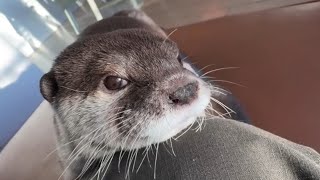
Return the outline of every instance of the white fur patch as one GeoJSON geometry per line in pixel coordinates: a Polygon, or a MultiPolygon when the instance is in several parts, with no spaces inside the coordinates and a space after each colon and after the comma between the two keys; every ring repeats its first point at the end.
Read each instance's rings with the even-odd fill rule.
{"type": "Polygon", "coordinates": [[[199,77],[198,73],[193,69],[189,63],[183,62],[182,63],[184,68],[192,72],[198,77],[199,77]]]}
{"type": "Polygon", "coordinates": [[[201,80],[197,80],[199,81],[199,86],[198,97],[190,105],[186,105],[171,111],[165,113],[165,116],[159,119],[155,119],[150,121],[149,125],[143,135],[149,137],[149,143],[156,143],[165,141],[174,136],[190,125],[196,121],[196,119],[204,114],[204,111],[208,105],[210,101],[210,90],[201,80]]]}

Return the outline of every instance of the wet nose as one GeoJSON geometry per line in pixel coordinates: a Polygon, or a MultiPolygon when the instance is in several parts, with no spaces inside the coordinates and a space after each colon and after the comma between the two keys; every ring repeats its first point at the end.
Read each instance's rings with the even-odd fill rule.
{"type": "Polygon", "coordinates": [[[193,82],[185,85],[176,89],[173,93],[169,94],[169,99],[171,104],[180,105],[188,104],[194,100],[197,96],[198,86],[198,82],[193,82]]]}

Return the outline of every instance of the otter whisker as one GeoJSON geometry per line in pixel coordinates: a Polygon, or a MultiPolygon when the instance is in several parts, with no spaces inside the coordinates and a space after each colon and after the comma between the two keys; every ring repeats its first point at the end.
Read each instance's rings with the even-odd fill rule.
{"type": "MultiPolygon", "coordinates": [[[[147,153],[147,157],[148,163],[150,168],[152,168],[151,163],[149,156],[149,153],[147,153]]],[[[152,145],[150,145],[150,149],[152,150],[152,145]]],[[[148,148],[148,150],[149,150],[149,149],[148,148]]]]}
{"type": "Polygon", "coordinates": [[[126,134],[125,140],[122,144],[121,146],[121,150],[119,157],[118,167],[120,167],[120,163],[122,159],[124,154],[121,154],[123,151],[122,152],[123,148],[123,145],[126,144],[127,141],[129,137],[131,132],[133,132],[133,130],[137,127],[139,123],[136,124],[136,125],[129,130],[127,136],[126,134]]]}
{"type": "MultiPolygon", "coordinates": [[[[209,104],[205,110],[206,111],[212,110],[210,111],[212,111],[218,115],[220,115],[220,113],[220,112],[213,108],[212,104],[210,101],[209,104]]],[[[222,117],[222,118],[223,118],[224,117],[222,117]]],[[[220,116],[220,117],[221,117],[221,116],[220,116]]]]}
{"type": "Polygon", "coordinates": [[[110,166],[113,160],[116,153],[114,150],[111,154],[111,158],[109,155],[108,158],[107,157],[106,162],[104,166],[103,167],[102,173],[103,172],[104,172],[102,177],[101,180],[103,180],[106,174],[107,173],[110,166]]]}
{"type": "MultiPolygon", "coordinates": [[[[88,160],[84,166],[82,170],[81,174],[85,173],[90,166],[93,162],[93,161],[89,159],[91,159],[95,157],[95,156],[98,152],[90,156],[88,160]]],[[[94,140],[94,139],[99,137],[103,135],[106,135],[106,133],[103,133],[98,136],[93,136],[91,141],[90,141],[85,145],[81,147],[82,148],[77,151],[81,151],[81,149],[84,149],[91,144],[94,140]]],[[[102,143],[103,142],[104,142],[106,138],[115,133],[118,131],[116,130],[115,130],[109,134],[109,136],[106,136],[102,142],[101,140],[101,142],[93,151],[93,152],[97,150],[96,149],[100,147],[102,143]]],[[[101,149],[105,148],[108,144],[113,141],[124,133],[125,132],[118,134],[118,136],[117,136],[106,143],[101,149]]],[[[121,124],[123,122],[122,120],[121,124]]],[[[81,143],[77,144],[80,145],[80,144],[81,143]]],[[[72,152],[70,155],[71,156],[72,152]]],[[[128,120],[127,118],[126,120],[128,120]]],[[[77,153],[76,151],[75,153],[77,153]]]]}
{"type": "MultiPolygon", "coordinates": [[[[73,89],[72,88],[60,85],[58,85],[58,87],[70,90],[75,92],[86,93],[90,91],[84,91],[73,89]]],[[[50,84],[43,82],[42,83],[49,86],[50,86],[50,84]]]]}
{"type": "Polygon", "coordinates": [[[130,157],[132,153],[132,150],[130,150],[128,155],[127,158],[125,169],[125,177],[127,180],[129,173],[129,169],[128,165],[130,157]]]}
{"type": "Polygon", "coordinates": [[[86,93],[89,91],[83,91],[74,89],[64,86],[60,86],[62,85],[58,86],[59,87],[63,88],[76,92],[82,93],[86,93]]]}
{"type": "Polygon", "coordinates": [[[67,159],[68,160],[69,160],[74,157],[74,155],[78,152],[76,151],[81,151],[83,149],[87,146],[91,144],[89,143],[92,143],[93,140],[96,135],[97,133],[98,135],[98,131],[96,131],[93,136],[94,137],[88,137],[91,139],[87,142],[86,143],[86,144],[81,147],[77,150],[77,149],[81,144],[84,140],[83,138],[78,144],[69,155],[67,159]]]}
{"type": "MultiPolygon", "coordinates": [[[[125,138],[125,141],[122,143],[121,148],[123,148],[124,144],[126,144],[128,139],[129,139],[130,136],[133,131],[137,128],[138,128],[139,125],[142,124],[143,121],[138,122],[134,127],[132,127],[128,132],[128,133],[125,138]]],[[[122,154],[119,155],[118,167],[119,167],[124,154],[120,155],[122,154]]],[[[127,159],[126,168],[124,169],[127,169],[127,165],[128,161],[127,159]]],[[[129,154],[129,156],[131,152],[130,150],[129,154]]]]}
{"type": "Polygon", "coordinates": [[[208,79],[212,79],[214,80],[210,80],[207,82],[223,82],[235,85],[245,88],[249,88],[246,86],[241,84],[226,80],[214,79],[213,78],[209,77],[204,77],[208,79]]]}
{"type": "MultiPolygon", "coordinates": [[[[129,176],[130,170],[131,165],[134,157],[135,152],[136,154],[135,149],[133,149],[133,146],[135,142],[132,142],[131,148],[129,148],[133,150],[130,151],[132,151],[131,155],[128,157],[129,161],[128,166],[126,169],[127,169],[126,172],[126,177],[129,176]]],[[[134,169],[134,165],[132,168],[132,172],[134,169]]]]}
{"type": "Polygon", "coordinates": [[[48,154],[44,159],[48,158],[50,156],[56,151],[60,149],[65,146],[69,145],[71,143],[81,139],[81,140],[86,138],[90,136],[91,134],[95,132],[96,131],[93,131],[91,132],[86,135],[80,137],[71,141],[69,141],[61,145],[60,145],[49,153],[48,154]]]}
{"type": "Polygon", "coordinates": [[[231,94],[231,92],[222,88],[216,86],[212,86],[210,87],[214,90],[219,90],[224,92],[228,94],[231,94]]]}
{"type": "Polygon", "coordinates": [[[164,43],[166,43],[164,42],[168,40],[170,36],[178,30],[177,28],[173,30],[166,36],[166,37],[163,41],[161,45],[162,47],[164,43]]]}
{"type": "Polygon", "coordinates": [[[203,129],[205,129],[206,125],[206,118],[204,116],[203,121],[203,129]]]}
{"type": "MultiPolygon", "coordinates": [[[[83,172],[87,172],[86,171],[90,166],[93,162],[94,157],[95,157],[98,152],[98,151],[95,150],[99,147],[100,147],[101,143],[99,143],[99,145],[89,154],[93,154],[89,156],[89,160],[88,158],[82,170],[85,169],[87,169],[83,172]]],[[[73,160],[74,159],[82,152],[87,148],[90,148],[90,144],[94,141],[95,136],[93,136],[90,141],[89,141],[85,144],[77,151],[75,153],[73,156],[73,160]]]]}
{"type": "Polygon", "coordinates": [[[134,168],[136,163],[137,157],[137,156],[139,149],[136,149],[136,150],[133,162],[132,171],[133,172],[134,172],[134,168]]]}
{"type": "Polygon", "coordinates": [[[198,132],[201,127],[201,120],[197,120],[198,125],[196,125],[198,126],[193,129],[195,132],[198,132]]]}
{"type": "MultiPolygon", "coordinates": [[[[215,119],[218,117],[214,115],[210,116],[208,115],[205,119],[205,121],[215,119]]],[[[223,115],[228,115],[226,113],[223,115]]]]}
{"type": "MultiPolygon", "coordinates": [[[[101,148],[102,150],[115,140],[119,137],[125,133],[123,132],[117,135],[117,136],[105,143],[105,145],[101,148]]],[[[112,133],[108,136],[105,137],[103,141],[100,142],[102,142],[106,141],[104,140],[106,139],[110,136],[116,132],[118,131],[114,131],[114,133],[112,133]]],[[[90,166],[91,164],[85,169],[83,167],[83,171],[85,171],[80,173],[85,173],[90,166]]],[[[108,151],[105,151],[104,155],[102,156],[103,158],[108,151]]],[[[106,133],[105,134],[106,136],[106,133]]]]}
{"type": "Polygon", "coordinates": [[[101,171],[102,171],[106,160],[107,158],[107,162],[108,161],[111,155],[110,154],[106,155],[107,150],[102,157],[102,159],[99,167],[97,171],[90,179],[92,179],[97,176],[97,180],[101,179],[100,178],[101,171]]]}
{"type": "MultiPolygon", "coordinates": [[[[138,138],[140,141],[141,137],[141,133],[144,129],[142,127],[140,131],[139,131],[137,136],[135,140],[133,141],[130,149],[133,149],[134,144],[138,141],[138,138]]],[[[132,160],[131,159],[130,157],[129,169],[130,169],[130,165],[132,160]]],[[[134,161],[132,172],[133,172],[135,163],[134,161]]]]}
{"type": "Polygon", "coordinates": [[[196,121],[198,121],[198,127],[196,128],[196,132],[203,130],[202,129],[202,125],[204,121],[204,117],[200,117],[202,118],[198,118],[200,119],[196,121]]]}
{"type": "MultiPolygon", "coordinates": [[[[207,114],[205,118],[205,120],[209,120],[217,118],[217,116],[215,115],[207,114]]],[[[220,114],[223,116],[228,115],[228,113],[223,113],[225,114],[220,114]]]]}
{"type": "Polygon", "coordinates": [[[156,164],[157,166],[158,153],[159,147],[159,143],[157,143],[156,148],[155,162],[154,165],[154,179],[156,179],[156,166],[157,168],[156,164]]]}
{"type": "Polygon", "coordinates": [[[84,149],[80,150],[79,150],[72,159],[69,163],[65,168],[59,177],[58,180],[60,180],[64,174],[65,174],[67,170],[72,164],[80,154],[80,153],[84,151],[84,149]]]}
{"type": "Polygon", "coordinates": [[[194,122],[191,124],[190,124],[188,128],[182,133],[177,137],[172,139],[176,140],[186,133],[188,131],[189,131],[194,124],[194,122]]]}
{"type": "MultiPolygon", "coordinates": [[[[132,140],[131,147],[128,149],[133,149],[133,147],[139,138],[140,140],[141,138],[141,133],[144,129],[142,127],[141,129],[137,134],[137,136],[133,142],[132,140]]],[[[133,153],[132,153],[129,159],[130,159],[129,162],[128,169],[127,167],[126,177],[129,176],[130,169],[132,161],[132,159],[134,155],[133,153]]],[[[142,124],[143,121],[138,122],[140,123],[136,123],[138,124],[142,124]]],[[[133,167],[132,172],[134,168],[135,167],[133,167]]],[[[135,127],[138,128],[138,127],[139,126],[135,127]]]]}
{"type": "Polygon", "coordinates": [[[202,127],[204,124],[204,120],[205,122],[204,116],[203,119],[201,121],[200,127],[200,131],[204,128],[202,127]]]}
{"type": "Polygon", "coordinates": [[[95,179],[99,179],[101,171],[102,164],[106,161],[104,160],[111,154],[106,155],[108,156],[103,156],[102,160],[100,160],[99,165],[99,167],[97,171],[91,176],[90,180],[94,179],[97,175],[97,178],[95,179]]]}
{"type": "MultiPolygon", "coordinates": [[[[229,91],[225,90],[222,88],[220,88],[214,85],[210,84],[209,84],[209,88],[212,94],[212,95],[216,92],[217,92],[226,96],[227,94],[231,94],[229,91]]],[[[211,82],[207,82],[209,83],[211,82]]]]}
{"type": "Polygon", "coordinates": [[[176,156],[175,152],[174,151],[172,141],[172,137],[169,139],[172,151],[173,155],[176,156]]]}
{"type": "Polygon", "coordinates": [[[100,178],[101,171],[104,172],[102,178],[101,178],[102,180],[105,175],[110,164],[111,163],[115,153],[115,151],[113,151],[107,155],[106,154],[105,156],[106,152],[104,153],[103,158],[100,164],[99,168],[95,174],[90,178],[92,179],[97,176],[97,179],[99,180],[100,178]]]}
{"type": "Polygon", "coordinates": [[[207,109],[214,111],[218,116],[224,119],[226,118],[221,114],[222,113],[216,110],[212,107],[207,107],[207,109]]]}
{"type": "Polygon", "coordinates": [[[229,117],[231,117],[231,113],[236,113],[236,112],[224,104],[218,100],[212,97],[210,99],[212,100],[221,106],[229,115],[229,117]]]}
{"type": "MultiPolygon", "coordinates": [[[[98,130],[100,129],[98,128],[94,130],[86,135],[82,136],[81,137],[65,143],[61,145],[60,145],[56,148],[50,152],[48,154],[44,159],[46,159],[51,156],[54,152],[60,149],[65,146],[69,145],[71,143],[81,139],[83,140],[85,140],[83,139],[88,137],[93,133],[98,130]]],[[[118,118],[111,120],[99,127],[102,128],[104,127],[102,126],[108,125],[108,124],[118,120],[121,118],[118,118]]],[[[122,111],[116,114],[115,115],[115,116],[123,112],[125,111],[122,111]]]]}
{"type": "Polygon", "coordinates": [[[163,145],[166,151],[171,155],[172,155],[172,154],[167,147],[168,145],[169,147],[168,143],[168,139],[164,144],[163,142],[163,145]]]}
{"type": "Polygon", "coordinates": [[[221,115],[221,113],[213,108],[212,105],[212,103],[210,102],[205,111],[208,110],[214,111],[218,116],[224,119],[225,117],[221,115]]]}
{"type": "MultiPolygon", "coordinates": [[[[97,171],[90,179],[92,179],[97,176],[97,179],[99,179],[101,173],[101,169],[102,165],[105,161],[105,159],[107,159],[110,154],[106,155],[108,156],[105,155],[107,151],[104,153],[104,155],[102,159],[100,163],[99,161],[100,165],[97,171]]],[[[94,161],[94,157],[90,158],[93,159],[90,161],[92,161],[88,167],[85,171],[86,172],[91,165],[92,165],[94,161]]],[[[97,151],[96,153],[98,153],[97,151]]]]}
{"type": "MultiPolygon", "coordinates": [[[[102,149],[101,150],[105,148],[106,147],[115,140],[119,137],[125,133],[126,132],[123,132],[119,134],[107,142],[105,144],[104,146],[99,149],[102,149]]],[[[103,142],[105,142],[105,140],[113,134],[115,134],[117,131],[118,130],[114,131],[110,134],[104,138],[99,145],[100,148],[100,146],[100,144],[103,142]]],[[[90,164],[88,164],[90,165],[86,167],[86,164],[82,170],[81,174],[82,172],[82,174],[85,173],[92,163],[90,164]]],[[[105,154],[109,151],[105,151],[104,155],[103,156],[104,158],[105,154]]],[[[105,136],[107,133],[104,133],[105,136]]]]}
{"type": "Polygon", "coordinates": [[[129,157],[128,160],[129,158],[128,168],[127,166],[126,173],[126,178],[129,178],[130,170],[132,162],[134,157],[135,151],[135,149],[132,149],[131,152],[132,152],[129,157]]]}
{"type": "Polygon", "coordinates": [[[93,131],[96,131],[94,135],[93,136],[92,138],[91,136],[91,140],[90,140],[84,145],[78,149],[78,148],[85,139],[82,139],[73,150],[69,155],[67,159],[70,160],[73,156],[73,154],[77,153],[77,148],[78,150],[79,151],[84,148],[90,145],[93,141],[95,137],[98,133],[98,131],[102,129],[102,127],[98,127],[100,128],[97,128],[97,132],[96,130],[93,131]]]}
{"type": "Polygon", "coordinates": [[[221,94],[225,96],[228,94],[222,92],[218,90],[211,90],[212,93],[216,93],[216,92],[221,94]]]}
{"type": "Polygon", "coordinates": [[[78,138],[74,140],[68,142],[64,144],[59,146],[50,152],[48,154],[44,159],[45,160],[49,157],[55,152],[63,147],[64,147],[72,143],[73,142],[74,142],[83,138],[87,138],[85,137],[82,137],[78,138]]]}
{"type": "MultiPolygon", "coordinates": [[[[93,133],[98,130],[100,129],[98,128],[92,131],[86,135],[80,137],[71,141],[65,143],[61,145],[60,145],[56,148],[50,152],[48,154],[44,159],[48,158],[50,156],[56,151],[67,145],[69,145],[69,144],[78,140],[83,139],[88,137],[93,133]]],[[[107,123],[102,126],[99,127],[101,128],[107,124],[107,123]]],[[[112,120],[110,123],[113,122],[112,120]]],[[[114,120],[115,121],[118,119],[114,120]]]]}
{"type": "Polygon", "coordinates": [[[144,159],[145,159],[147,155],[151,145],[149,145],[149,147],[148,145],[142,153],[143,155],[144,153],[144,155],[136,171],[136,174],[138,172],[141,166],[144,161],[144,159]]]}
{"type": "Polygon", "coordinates": [[[104,173],[101,179],[102,180],[103,180],[110,165],[111,164],[114,157],[115,152],[113,152],[111,157],[109,161],[108,159],[109,164],[108,162],[106,169],[105,167],[104,173]]]}
{"type": "Polygon", "coordinates": [[[219,68],[211,70],[201,75],[200,77],[202,77],[213,72],[216,72],[222,70],[233,69],[237,69],[240,67],[222,67],[224,68],[219,68]]]}
{"type": "MultiPolygon", "coordinates": [[[[208,65],[207,65],[197,71],[197,73],[199,73],[203,70],[211,66],[214,66],[216,64],[210,64],[208,65]]],[[[200,77],[201,77],[201,76],[200,75],[200,77]]]]}
{"type": "Polygon", "coordinates": [[[180,60],[183,61],[188,58],[189,58],[189,56],[186,56],[180,60]]]}
{"type": "Polygon", "coordinates": [[[151,151],[152,155],[155,155],[153,149],[153,143],[151,146],[151,151]]]}
{"type": "Polygon", "coordinates": [[[226,111],[227,112],[229,112],[236,113],[236,112],[224,104],[218,100],[212,97],[210,99],[214,101],[216,103],[225,108],[226,111]],[[229,111],[226,110],[227,108],[229,111]]]}
{"type": "MultiPolygon", "coordinates": [[[[191,61],[193,62],[188,62],[191,64],[195,66],[197,66],[199,63],[199,61],[191,61]]],[[[189,57],[189,56],[188,55],[188,57],[189,57]]]]}
{"type": "Polygon", "coordinates": [[[199,125],[191,130],[195,130],[197,133],[197,129],[198,129],[200,125],[200,121],[198,120],[194,121],[198,123],[198,124],[199,125]]]}
{"type": "MultiPolygon", "coordinates": [[[[100,149],[101,144],[102,146],[102,141],[92,152],[91,154],[92,154],[87,160],[82,169],[81,172],[78,177],[82,177],[87,171],[93,163],[94,161],[94,159],[99,152],[99,150],[97,151],[98,146],[100,149]]],[[[104,157],[107,152],[106,150],[103,156],[104,157]]],[[[103,157],[102,161],[104,159],[103,157]]],[[[103,149],[102,147],[101,149],[103,149]]],[[[99,169],[100,171],[100,168],[99,169]]]]}
{"type": "Polygon", "coordinates": [[[121,148],[118,159],[118,171],[120,174],[120,169],[121,159],[120,159],[124,149],[122,148],[121,148]]]}
{"type": "Polygon", "coordinates": [[[199,129],[197,130],[201,131],[202,130],[202,126],[204,122],[204,117],[201,117],[200,122],[199,129]]]}

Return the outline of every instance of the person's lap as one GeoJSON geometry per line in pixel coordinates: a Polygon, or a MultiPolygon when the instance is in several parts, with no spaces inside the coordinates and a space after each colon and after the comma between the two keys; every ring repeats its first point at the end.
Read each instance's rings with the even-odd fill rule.
{"type": "Polygon", "coordinates": [[[121,162],[121,169],[119,174],[118,167],[119,153],[117,153],[110,167],[110,171],[106,174],[106,179],[114,180],[121,179],[125,179],[127,165],[131,161],[130,178],[139,180],[150,179],[154,179],[154,167],[156,163],[155,175],[156,179],[175,180],[181,179],[185,180],[202,179],[270,179],[320,179],[320,157],[318,153],[310,148],[296,144],[264,131],[247,124],[230,120],[217,119],[213,120],[208,120],[204,129],[200,132],[190,131],[182,136],[177,141],[173,140],[172,150],[170,143],[166,143],[160,144],[157,154],[157,161],[155,164],[156,152],[156,145],[151,152],[149,149],[148,158],[145,158],[138,172],[137,169],[141,162],[144,150],[140,150],[137,159],[133,156],[132,161],[126,155],[121,162]]]}

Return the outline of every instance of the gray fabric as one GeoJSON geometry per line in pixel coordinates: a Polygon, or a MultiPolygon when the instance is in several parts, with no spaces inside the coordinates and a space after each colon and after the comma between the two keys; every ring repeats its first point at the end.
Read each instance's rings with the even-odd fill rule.
{"type": "MultiPolygon", "coordinates": [[[[191,130],[176,141],[172,141],[176,156],[172,155],[172,151],[170,146],[166,144],[161,144],[159,148],[156,172],[156,179],[161,180],[185,180],[226,179],[248,180],[253,179],[274,180],[279,179],[283,180],[288,179],[320,179],[320,155],[312,149],[289,141],[257,128],[247,124],[230,120],[217,120],[206,121],[206,127],[200,132],[195,132],[191,130]]],[[[150,165],[146,157],[138,173],[136,173],[137,166],[140,164],[143,150],[139,152],[134,171],[130,170],[130,180],[140,180],[153,179],[153,170],[155,155],[155,147],[152,152],[149,152],[150,165]]],[[[120,174],[118,170],[118,153],[114,158],[109,171],[104,179],[113,180],[125,179],[125,175],[126,157],[122,158],[120,174]]]]}

